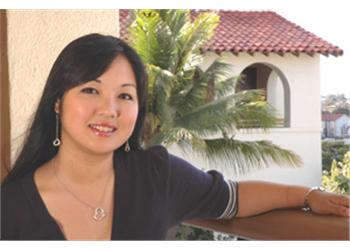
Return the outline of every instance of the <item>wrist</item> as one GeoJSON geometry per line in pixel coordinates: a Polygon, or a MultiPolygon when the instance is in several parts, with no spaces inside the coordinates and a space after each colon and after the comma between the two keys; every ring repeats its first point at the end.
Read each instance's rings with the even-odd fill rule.
{"type": "Polygon", "coordinates": [[[308,192],[309,188],[310,187],[291,185],[289,185],[287,189],[287,193],[286,198],[287,198],[286,205],[287,208],[302,208],[304,205],[304,197],[307,192],[308,192]]]}
{"type": "Polygon", "coordinates": [[[312,211],[312,209],[309,202],[309,198],[311,194],[312,193],[316,191],[323,191],[321,192],[325,191],[324,188],[316,186],[317,187],[311,187],[306,193],[304,197],[304,205],[302,209],[304,211],[312,211]]]}

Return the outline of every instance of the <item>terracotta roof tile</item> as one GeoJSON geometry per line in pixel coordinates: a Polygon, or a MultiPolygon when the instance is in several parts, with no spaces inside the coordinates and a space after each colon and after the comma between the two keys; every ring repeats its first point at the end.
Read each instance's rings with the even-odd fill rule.
{"type": "MultiPolygon", "coordinates": [[[[214,36],[203,48],[204,51],[213,51],[217,53],[225,52],[229,51],[236,54],[243,52],[253,53],[258,52],[267,54],[270,53],[280,53],[278,54],[291,53],[297,55],[300,53],[307,53],[311,55],[318,53],[328,56],[330,54],[338,57],[344,53],[339,47],[335,46],[300,27],[284,18],[276,13],[271,11],[228,11],[220,10],[216,12],[220,15],[220,22],[217,28],[214,36]]],[[[126,28],[130,21],[129,17],[128,10],[120,10],[120,36],[125,39],[127,38],[126,28]]],[[[198,15],[201,11],[192,10],[191,14],[192,18],[198,15]]]]}
{"type": "Polygon", "coordinates": [[[344,115],[342,114],[322,114],[322,121],[334,121],[338,119],[342,116],[344,115]]]}

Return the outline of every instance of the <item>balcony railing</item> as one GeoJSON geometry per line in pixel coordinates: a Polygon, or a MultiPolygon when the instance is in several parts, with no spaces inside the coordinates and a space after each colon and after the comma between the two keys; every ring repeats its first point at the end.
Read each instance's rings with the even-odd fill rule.
{"type": "Polygon", "coordinates": [[[283,209],[281,210],[276,210],[256,216],[244,218],[237,218],[230,220],[192,220],[185,223],[193,226],[212,230],[236,236],[246,239],[255,240],[350,240],[349,227],[350,219],[345,217],[318,215],[308,212],[304,212],[299,209],[283,209]]]}

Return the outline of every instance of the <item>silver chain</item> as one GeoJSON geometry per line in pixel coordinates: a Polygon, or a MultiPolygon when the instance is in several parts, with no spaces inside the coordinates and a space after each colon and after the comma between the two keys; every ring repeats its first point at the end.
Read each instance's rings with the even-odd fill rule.
{"type": "MultiPolygon", "coordinates": [[[[95,214],[93,218],[96,220],[102,220],[106,215],[107,214],[103,214],[103,217],[99,219],[95,219],[96,213],[105,213],[103,209],[102,208],[97,206],[95,207],[79,198],[74,192],[70,190],[67,186],[58,176],[56,170],[56,164],[54,164],[54,174],[56,178],[65,190],[67,192],[72,196],[78,201],[88,207],[95,211],[95,214]]],[[[100,200],[99,203],[102,203],[103,199],[104,199],[108,182],[112,175],[110,175],[107,179],[106,183],[105,184],[103,192],[100,200]]],[[[96,216],[100,216],[102,215],[98,215],[96,216]]]]}

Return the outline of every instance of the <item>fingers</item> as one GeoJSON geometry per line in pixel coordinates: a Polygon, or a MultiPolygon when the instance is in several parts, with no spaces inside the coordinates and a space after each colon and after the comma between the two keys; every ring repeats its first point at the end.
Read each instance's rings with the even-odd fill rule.
{"type": "Polygon", "coordinates": [[[350,200],[350,196],[346,195],[338,194],[327,192],[313,192],[313,196],[309,195],[309,200],[312,211],[319,214],[330,214],[339,216],[350,217],[350,211],[349,206],[350,200]]]}
{"type": "Polygon", "coordinates": [[[340,201],[340,205],[342,205],[348,208],[349,208],[350,198],[350,196],[341,196],[340,201]]]}
{"type": "Polygon", "coordinates": [[[337,196],[332,196],[331,200],[330,200],[333,204],[343,206],[349,208],[350,198],[350,196],[340,195],[335,195],[337,196]]]}
{"type": "Polygon", "coordinates": [[[340,205],[338,205],[330,203],[329,206],[330,204],[330,212],[331,214],[340,216],[349,217],[350,215],[350,209],[347,207],[340,205]]]}

